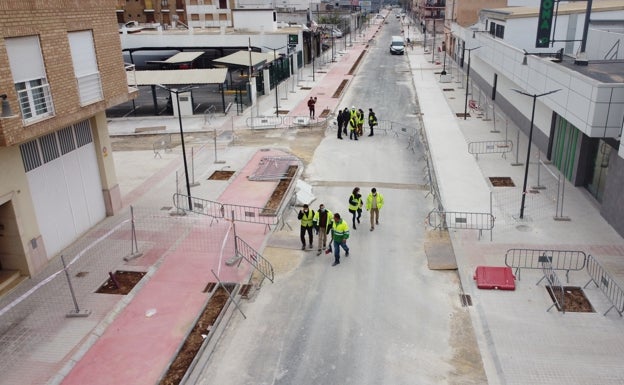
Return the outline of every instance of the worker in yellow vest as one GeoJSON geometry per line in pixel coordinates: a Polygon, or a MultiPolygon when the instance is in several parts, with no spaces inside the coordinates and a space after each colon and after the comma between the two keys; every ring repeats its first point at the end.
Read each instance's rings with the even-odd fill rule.
{"type": "Polygon", "coordinates": [[[372,188],[367,198],[366,203],[366,210],[370,212],[370,225],[371,223],[370,231],[374,231],[375,224],[379,225],[379,212],[384,204],[384,198],[382,194],[377,192],[376,188],[372,188]]]}
{"type": "Polygon", "coordinates": [[[302,245],[302,250],[305,250],[306,246],[305,237],[306,232],[308,233],[309,243],[309,248],[312,249],[313,245],[313,230],[314,226],[313,221],[315,214],[314,210],[311,210],[307,204],[304,204],[302,208],[298,214],[298,218],[301,222],[300,231],[300,238],[302,245]]]}
{"type": "Polygon", "coordinates": [[[337,266],[340,262],[340,248],[344,249],[346,258],[349,256],[349,248],[347,245],[347,240],[349,237],[349,228],[346,222],[341,218],[339,213],[335,213],[333,217],[332,232],[333,248],[335,260],[332,266],[337,266]]]}

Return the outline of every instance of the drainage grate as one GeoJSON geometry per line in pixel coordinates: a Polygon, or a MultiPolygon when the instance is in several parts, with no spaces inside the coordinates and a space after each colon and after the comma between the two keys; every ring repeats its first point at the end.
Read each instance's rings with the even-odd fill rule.
{"type": "Polygon", "coordinates": [[[309,87],[300,87],[300,90],[310,90],[313,88],[309,87]]]}
{"type": "Polygon", "coordinates": [[[172,209],[172,206],[164,206],[159,210],[164,211],[168,211],[172,209]]]}
{"type": "Polygon", "coordinates": [[[202,292],[205,293],[209,293],[213,291],[216,285],[216,283],[214,282],[209,282],[206,286],[202,292]]]}
{"type": "Polygon", "coordinates": [[[460,294],[460,299],[462,306],[463,307],[467,307],[472,306],[472,301],[470,295],[466,294],[460,294]]]}
{"type": "Polygon", "coordinates": [[[493,187],[515,187],[515,185],[510,177],[489,177],[489,179],[493,187]]]}
{"type": "Polygon", "coordinates": [[[456,116],[461,118],[466,117],[470,117],[470,114],[469,113],[463,114],[465,113],[456,113],[456,116]]]}
{"type": "Polygon", "coordinates": [[[443,88],[443,91],[454,91],[454,88],[443,88]]]}
{"type": "Polygon", "coordinates": [[[249,293],[251,289],[252,285],[250,284],[246,284],[242,285],[240,290],[239,293],[242,298],[249,298],[249,293]]]}

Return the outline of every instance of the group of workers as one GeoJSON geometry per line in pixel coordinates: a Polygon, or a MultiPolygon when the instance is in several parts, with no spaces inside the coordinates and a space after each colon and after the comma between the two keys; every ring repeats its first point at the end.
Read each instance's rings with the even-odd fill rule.
{"type": "MultiPolygon", "coordinates": [[[[313,230],[318,236],[318,242],[317,255],[320,255],[324,249],[327,254],[333,251],[334,255],[334,262],[332,266],[340,265],[340,247],[345,251],[345,256],[348,257],[350,249],[347,244],[350,228],[346,222],[339,213],[333,213],[322,204],[320,204],[318,211],[311,210],[308,204],[304,204],[298,214],[298,218],[301,222],[300,231],[300,238],[302,245],[302,250],[306,250],[306,232],[308,236],[309,248],[313,249],[313,230]],[[331,234],[331,239],[327,247],[327,236],[331,234]]],[[[359,225],[363,206],[370,212],[370,231],[374,231],[375,225],[379,225],[379,213],[384,204],[384,198],[382,194],[377,192],[376,188],[372,188],[364,205],[359,187],[355,187],[348,199],[349,204],[348,209],[352,216],[352,228],[357,231],[356,220],[359,225]]]]}
{"type": "MultiPolygon", "coordinates": [[[[363,128],[365,121],[364,112],[361,108],[357,110],[355,106],[352,106],[350,111],[346,106],[343,110],[338,110],[337,121],[338,128],[337,131],[337,139],[343,139],[342,134],[347,135],[347,129],[349,129],[349,140],[358,140],[358,136],[363,136],[363,128]]],[[[370,132],[368,136],[374,136],[374,127],[378,125],[377,118],[372,108],[369,108],[368,117],[368,121],[370,132]]]]}

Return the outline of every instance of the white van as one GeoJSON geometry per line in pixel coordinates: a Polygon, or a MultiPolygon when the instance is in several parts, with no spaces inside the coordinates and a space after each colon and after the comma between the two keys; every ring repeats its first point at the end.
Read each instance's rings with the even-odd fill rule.
{"type": "Polygon", "coordinates": [[[390,48],[390,53],[393,54],[403,55],[405,50],[405,45],[403,37],[399,36],[392,36],[392,38],[390,48]]]}

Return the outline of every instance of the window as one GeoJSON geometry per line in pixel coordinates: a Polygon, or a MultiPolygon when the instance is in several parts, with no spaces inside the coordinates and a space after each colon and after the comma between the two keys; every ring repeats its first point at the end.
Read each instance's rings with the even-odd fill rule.
{"type": "Polygon", "coordinates": [[[93,141],[91,130],[90,122],[86,120],[71,126],[69,126],[56,132],[48,134],[39,138],[20,145],[20,149],[25,171],[28,172],[37,168],[49,162],[75,150],[93,141]]]}
{"type": "Polygon", "coordinates": [[[45,69],[38,36],[26,36],[28,37],[6,38],[5,42],[14,83],[17,93],[23,120],[27,123],[36,121],[46,117],[52,116],[54,112],[51,97],[50,88],[46,76],[45,69]]]}
{"type": "Polygon", "coordinates": [[[100,75],[97,62],[93,40],[92,31],[80,31],[78,32],[70,32],[68,36],[70,47],[73,66],[81,104],[83,106],[102,100],[103,96],[100,75]]]}

